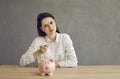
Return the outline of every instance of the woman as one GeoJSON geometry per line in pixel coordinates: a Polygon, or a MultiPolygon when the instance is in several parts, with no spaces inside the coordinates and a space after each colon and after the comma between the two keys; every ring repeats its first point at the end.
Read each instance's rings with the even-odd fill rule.
{"type": "Polygon", "coordinates": [[[56,65],[56,67],[77,67],[77,63],[78,63],[77,59],[73,45],[72,41],[69,35],[64,33],[59,33],[59,31],[56,25],[55,19],[53,15],[49,13],[40,13],[37,18],[37,24],[38,34],[39,36],[35,38],[35,39],[27,51],[21,56],[20,63],[21,66],[25,66],[30,65],[30,64],[36,62],[34,61],[38,61],[44,58],[50,58],[54,60],[56,65]]]}

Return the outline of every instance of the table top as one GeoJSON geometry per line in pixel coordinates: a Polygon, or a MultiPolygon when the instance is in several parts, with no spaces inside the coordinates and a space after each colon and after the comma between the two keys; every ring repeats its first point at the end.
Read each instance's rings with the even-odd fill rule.
{"type": "Polygon", "coordinates": [[[39,71],[37,67],[22,67],[14,65],[0,65],[0,79],[120,79],[120,66],[79,66],[75,68],[56,68],[55,72],[54,72],[53,76],[40,76],[39,71]]]}

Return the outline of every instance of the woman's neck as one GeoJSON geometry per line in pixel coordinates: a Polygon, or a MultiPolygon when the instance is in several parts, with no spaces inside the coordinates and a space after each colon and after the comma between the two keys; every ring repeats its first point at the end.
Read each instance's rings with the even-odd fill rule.
{"type": "Polygon", "coordinates": [[[56,34],[51,34],[53,35],[48,35],[48,37],[51,41],[55,41],[56,38],[56,34]]]}

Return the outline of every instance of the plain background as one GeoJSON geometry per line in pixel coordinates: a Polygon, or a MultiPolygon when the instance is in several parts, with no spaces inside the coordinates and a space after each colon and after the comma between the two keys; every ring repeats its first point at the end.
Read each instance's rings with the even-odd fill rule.
{"type": "Polygon", "coordinates": [[[0,0],[0,64],[19,64],[19,60],[22,54],[26,52],[26,51],[31,44],[37,35],[38,37],[36,26],[37,21],[36,19],[38,14],[42,12],[48,12],[52,13],[55,17],[57,25],[61,32],[66,33],[68,33],[73,41],[74,46],[79,63],[77,64],[82,65],[120,65],[120,0],[0,0]]]}

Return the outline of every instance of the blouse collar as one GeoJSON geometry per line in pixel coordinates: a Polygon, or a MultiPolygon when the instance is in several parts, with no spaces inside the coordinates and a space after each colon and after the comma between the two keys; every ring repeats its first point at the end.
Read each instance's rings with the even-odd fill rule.
{"type": "MultiPolygon", "coordinates": [[[[56,38],[54,42],[58,42],[59,40],[59,35],[60,34],[56,33],[56,38]]],[[[45,41],[52,42],[48,37],[47,35],[45,38],[47,40],[45,41]]]]}

